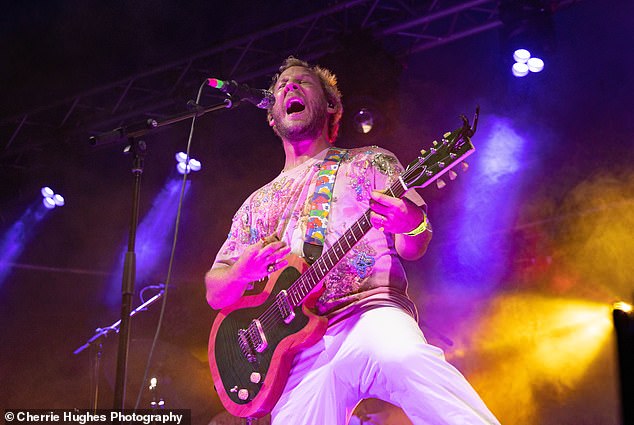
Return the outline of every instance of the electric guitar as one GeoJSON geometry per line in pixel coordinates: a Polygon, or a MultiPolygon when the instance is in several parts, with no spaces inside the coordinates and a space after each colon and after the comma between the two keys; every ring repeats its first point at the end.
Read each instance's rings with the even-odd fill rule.
{"type": "MultiPolygon", "coordinates": [[[[363,236],[371,229],[369,208],[339,239],[310,266],[301,258],[291,253],[288,257],[288,266],[271,274],[264,282],[264,289],[258,294],[244,296],[236,303],[223,309],[217,314],[210,333],[208,354],[212,377],[220,400],[230,414],[240,417],[262,417],[271,411],[282,394],[295,354],[319,341],[325,333],[328,324],[326,318],[315,313],[313,308],[323,291],[322,280],[363,236]]],[[[448,171],[451,179],[456,177],[455,171],[449,171],[475,150],[470,138],[475,133],[479,112],[476,108],[473,126],[462,115],[463,126],[447,134],[427,151],[421,151],[421,155],[407,167],[396,181],[384,193],[401,198],[409,188],[424,188],[448,171]]]]}

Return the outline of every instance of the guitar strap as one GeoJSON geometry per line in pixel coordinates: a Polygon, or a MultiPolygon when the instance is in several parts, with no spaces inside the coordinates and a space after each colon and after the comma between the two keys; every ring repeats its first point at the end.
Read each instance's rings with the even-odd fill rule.
{"type": "Polygon", "coordinates": [[[321,164],[316,183],[314,193],[309,206],[309,215],[305,239],[303,247],[304,256],[308,263],[312,264],[322,253],[329,216],[330,207],[334,185],[340,162],[347,154],[347,150],[333,147],[329,150],[324,160],[321,164]]]}

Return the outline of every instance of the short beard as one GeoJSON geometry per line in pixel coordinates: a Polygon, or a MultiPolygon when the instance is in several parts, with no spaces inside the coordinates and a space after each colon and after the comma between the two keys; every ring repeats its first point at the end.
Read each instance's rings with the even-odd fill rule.
{"type": "MultiPolygon", "coordinates": [[[[300,141],[319,138],[328,119],[327,111],[324,105],[318,105],[312,104],[310,108],[311,113],[309,121],[305,124],[300,126],[286,126],[283,121],[274,113],[273,117],[276,123],[275,128],[277,135],[283,139],[290,141],[300,141]]],[[[285,114],[285,111],[281,111],[281,114],[285,114]]]]}

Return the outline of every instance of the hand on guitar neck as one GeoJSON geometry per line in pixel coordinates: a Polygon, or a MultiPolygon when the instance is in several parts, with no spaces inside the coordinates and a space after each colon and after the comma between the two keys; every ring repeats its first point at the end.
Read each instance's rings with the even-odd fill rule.
{"type": "Polygon", "coordinates": [[[287,264],[286,256],[290,253],[290,248],[275,235],[270,235],[259,242],[251,245],[245,249],[243,253],[234,264],[218,264],[208,271],[205,278],[207,300],[210,306],[215,309],[221,309],[234,303],[241,297],[249,284],[265,278],[277,270],[284,268],[287,264]]]}
{"type": "Polygon", "coordinates": [[[395,235],[395,247],[400,257],[406,260],[411,261],[417,260],[423,256],[431,239],[431,232],[427,231],[422,232],[414,236],[407,236],[406,233],[418,227],[426,218],[424,210],[406,197],[400,198],[390,196],[380,191],[376,190],[371,193],[370,207],[371,209],[370,220],[373,226],[378,229],[395,235]]]}

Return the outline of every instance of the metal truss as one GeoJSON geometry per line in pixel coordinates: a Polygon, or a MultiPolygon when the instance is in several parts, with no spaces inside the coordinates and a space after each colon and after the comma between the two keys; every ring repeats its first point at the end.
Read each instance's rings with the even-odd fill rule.
{"type": "MultiPolygon", "coordinates": [[[[350,0],[339,2],[327,8],[290,21],[231,40],[182,60],[161,66],[62,100],[56,103],[0,120],[0,160],[5,164],[18,166],[23,155],[45,144],[84,141],[91,135],[152,117],[158,119],[185,110],[186,101],[193,97],[200,84],[209,76],[261,84],[265,84],[263,78],[274,73],[281,59],[291,54],[309,60],[314,60],[336,50],[341,36],[361,30],[369,31],[393,56],[403,56],[437,47],[451,42],[502,26],[498,13],[498,0],[350,0]]],[[[557,7],[567,6],[580,0],[550,1],[557,7]]]]}

